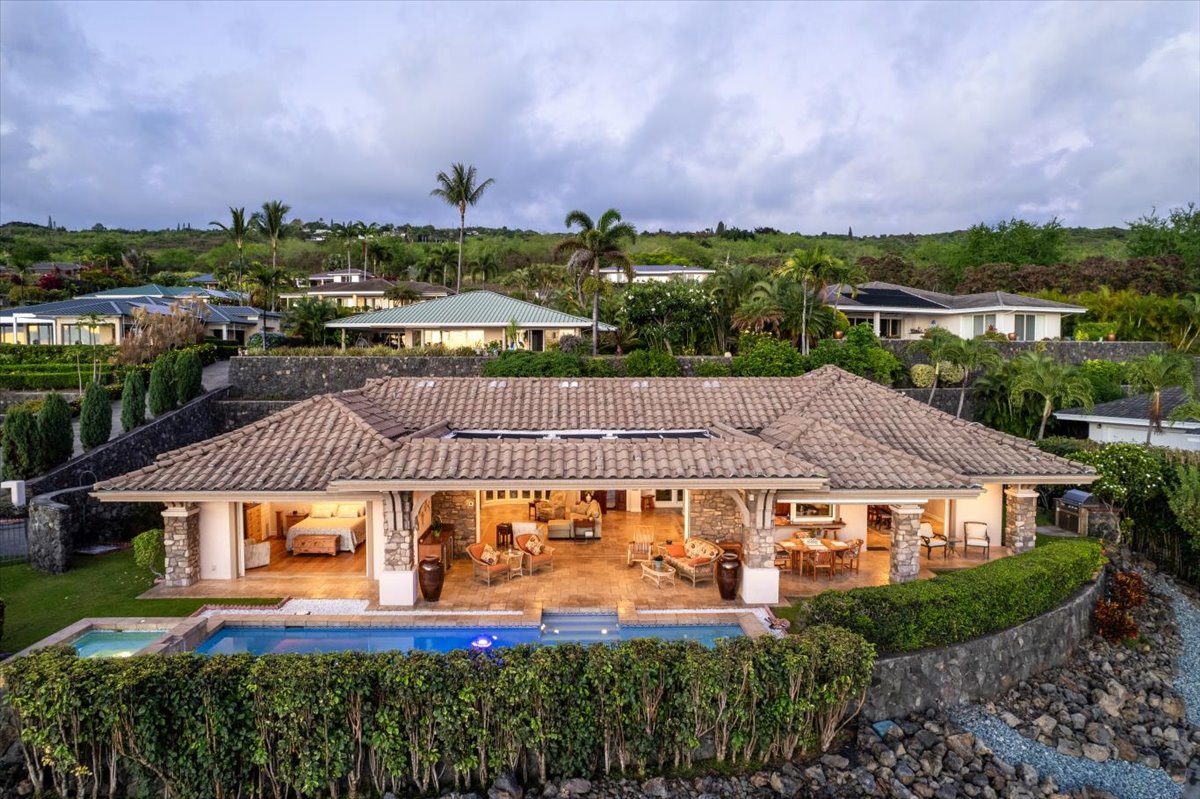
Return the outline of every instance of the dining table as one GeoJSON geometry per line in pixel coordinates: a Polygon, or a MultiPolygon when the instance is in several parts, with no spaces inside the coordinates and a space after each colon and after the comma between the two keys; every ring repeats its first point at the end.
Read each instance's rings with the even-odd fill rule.
{"type": "Polygon", "coordinates": [[[821,539],[813,538],[792,538],[777,542],[777,546],[789,553],[790,559],[790,567],[793,572],[800,571],[803,556],[808,553],[829,551],[840,560],[844,552],[848,551],[851,547],[848,543],[825,538],[821,539]]]}

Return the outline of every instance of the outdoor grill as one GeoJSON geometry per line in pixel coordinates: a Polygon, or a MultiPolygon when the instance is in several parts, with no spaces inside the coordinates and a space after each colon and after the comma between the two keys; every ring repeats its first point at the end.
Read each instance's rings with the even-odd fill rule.
{"type": "Polygon", "coordinates": [[[1102,504],[1092,493],[1081,489],[1069,489],[1056,502],[1055,525],[1061,528],[1076,533],[1081,532],[1081,518],[1086,520],[1082,532],[1087,535],[1086,519],[1089,510],[1095,508],[1101,508],[1102,504]]]}

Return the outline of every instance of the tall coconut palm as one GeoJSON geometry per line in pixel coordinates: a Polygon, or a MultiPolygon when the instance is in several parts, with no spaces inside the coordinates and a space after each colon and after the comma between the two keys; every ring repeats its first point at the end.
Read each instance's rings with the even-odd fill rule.
{"type": "Polygon", "coordinates": [[[956,417],[961,418],[966,394],[973,374],[978,370],[985,370],[998,364],[1002,359],[998,352],[992,344],[982,337],[957,341],[950,351],[948,359],[963,370],[962,390],[959,395],[956,417]]]}
{"type": "Polygon", "coordinates": [[[294,284],[288,271],[280,267],[255,263],[248,276],[248,282],[253,287],[256,298],[264,307],[269,306],[270,311],[275,311],[280,289],[286,289],[294,284]]]}
{"type": "MultiPolygon", "coordinates": [[[[813,292],[817,304],[821,304],[824,290],[832,279],[839,279],[845,272],[845,264],[818,245],[809,250],[796,250],[776,272],[776,276],[789,278],[798,282],[805,289],[802,298],[800,329],[808,331],[809,301],[809,292],[813,292]]],[[[806,331],[801,338],[801,354],[809,354],[809,337],[806,331]]]]}
{"type": "Polygon", "coordinates": [[[253,214],[252,221],[255,227],[269,239],[271,247],[271,267],[277,267],[277,252],[279,240],[284,237],[287,230],[285,218],[292,207],[278,200],[263,203],[261,210],[253,214]]]}
{"type": "Polygon", "coordinates": [[[1153,432],[1162,432],[1162,391],[1169,387],[1183,387],[1192,398],[1197,394],[1195,376],[1190,359],[1175,353],[1155,353],[1129,363],[1126,375],[1135,391],[1149,393],[1148,426],[1145,444],[1150,445],[1153,432]]]}
{"type": "Polygon", "coordinates": [[[333,235],[344,247],[346,256],[346,269],[348,272],[351,268],[351,250],[358,236],[358,223],[352,222],[345,223],[331,223],[331,231],[333,235]]]}
{"type": "Polygon", "coordinates": [[[440,197],[448,204],[458,208],[460,215],[460,229],[458,241],[458,260],[455,290],[461,292],[463,264],[463,249],[465,230],[465,214],[468,206],[474,206],[489,187],[494,184],[494,178],[489,178],[481,183],[476,184],[477,172],[475,166],[466,166],[461,163],[452,163],[450,173],[439,172],[436,178],[439,185],[430,192],[431,196],[440,197]]]}
{"type": "Polygon", "coordinates": [[[283,319],[283,328],[289,333],[303,338],[307,343],[318,346],[325,344],[328,332],[325,324],[338,318],[338,307],[330,301],[312,297],[305,297],[293,304],[285,313],[283,319]]]}
{"type": "Polygon", "coordinates": [[[941,328],[934,328],[923,338],[912,342],[907,349],[910,354],[921,354],[927,357],[934,371],[927,403],[932,404],[944,364],[953,362],[953,357],[962,340],[948,331],[941,328]]]}
{"type": "Polygon", "coordinates": [[[238,283],[241,284],[241,277],[245,270],[244,247],[245,241],[251,230],[250,220],[246,216],[245,207],[239,208],[230,207],[230,224],[226,225],[218,221],[211,221],[208,225],[217,227],[226,233],[229,238],[235,245],[238,254],[237,265],[238,283]]]}
{"type": "Polygon", "coordinates": [[[356,226],[357,235],[362,248],[362,267],[363,279],[365,280],[367,276],[368,260],[368,250],[371,243],[378,234],[380,230],[379,224],[372,222],[373,223],[358,222],[356,226]]]}
{"type": "Polygon", "coordinates": [[[1091,383],[1073,367],[1067,366],[1040,352],[1027,352],[1012,361],[1016,369],[1016,374],[1009,386],[1010,402],[1023,401],[1028,394],[1039,398],[1043,404],[1037,437],[1040,441],[1044,436],[1048,419],[1056,407],[1062,407],[1080,405],[1089,411],[1093,405],[1091,383]]]}
{"type": "Polygon", "coordinates": [[[620,212],[614,208],[609,208],[601,216],[597,225],[584,211],[574,210],[567,214],[564,225],[569,229],[578,226],[580,230],[559,242],[554,249],[556,257],[568,252],[572,260],[588,268],[591,277],[583,286],[583,291],[592,295],[592,356],[598,355],[600,294],[603,288],[600,270],[603,265],[615,265],[623,268],[630,283],[633,279],[632,262],[622,248],[622,243],[632,244],[636,239],[636,229],[629,223],[623,222],[620,212]]]}
{"type": "Polygon", "coordinates": [[[728,339],[730,330],[735,324],[735,318],[741,305],[749,296],[756,283],[763,278],[764,272],[759,266],[748,264],[733,264],[725,263],[709,280],[718,311],[713,321],[715,336],[718,348],[722,352],[728,350],[728,339]]]}

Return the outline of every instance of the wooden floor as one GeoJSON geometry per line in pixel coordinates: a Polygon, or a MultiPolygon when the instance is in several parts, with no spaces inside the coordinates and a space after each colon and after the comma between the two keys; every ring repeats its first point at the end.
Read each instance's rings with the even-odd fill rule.
{"type": "Polygon", "coordinates": [[[270,539],[271,547],[271,559],[268,566],[247,570],[246,577],[256,579],[266,576],[327,575],[366,576],[366,544],[359,545],[355,553],[339,551],[336,556],[321,554],[294,554],[287,552],[285,539],[281,538],[270,539]]]}

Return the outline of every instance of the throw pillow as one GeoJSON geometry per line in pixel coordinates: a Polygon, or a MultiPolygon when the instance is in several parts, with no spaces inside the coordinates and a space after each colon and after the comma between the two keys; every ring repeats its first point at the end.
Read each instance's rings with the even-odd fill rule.
{"type": "Polygon", "coordinates": [[[709,563],[712,561],[712,557],[695,557],[688,561],[689,565],[693,567],[698,567],[709,563]]]}
{"type": "Polygon", "coordinates": [[[526,549],[533,555],[538,555],[542,553],[544,546],[539,536],[533,534],[526,542],[526,549]]]}
{"type": "Polygon", "coordinates": [[[485,546],[479,559],[484,563],[490,565],[495,564],[498,560],[498,553],[490,544],[485,546]]]}
{"type": "Polygon", "coordinates": [[[671,544],[667,548],[667,554],[673,558],[685,558],[687,555],[684,544],[676,542],[671,544]]]}

